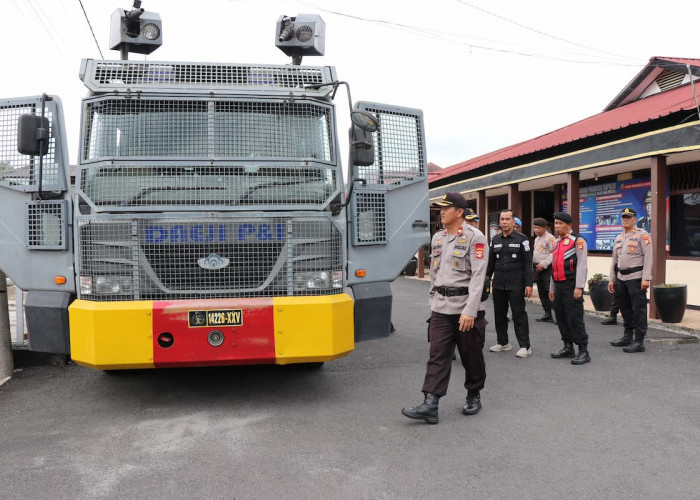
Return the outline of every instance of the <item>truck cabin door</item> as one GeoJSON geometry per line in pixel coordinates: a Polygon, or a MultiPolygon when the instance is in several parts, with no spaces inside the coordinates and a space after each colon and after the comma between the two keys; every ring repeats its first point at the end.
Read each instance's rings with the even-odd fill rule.
{"type": "Polygon", "coordinates": [[[355,108],[372,113],[378,120],[378,129],[373,132],[360,132],[356,127],[351,135],[350,176],[353,191],[349,205],[348,282],[353,291],[355,299],[355,321],[356,341],[387,336],[391,329],[391,292],[388,284],[395,279],[421,246],[429,243],[429,199],[423,118],[421,110],[359,101],[355,108]],[[365,140],[358,140],[361,135],[365,140]]]}
{"type": "Polygon", "coordinates": [[[38,317],[58,319],[67,323],[67,304],[75,294],[70,193],[70,175],[62,106],[58,97],[40,96],[0,100],[0,268],[20,288],[28,293],[25,302],[31,349],[47,352],[68,352],[67,330],[57,334],[58,324],[47,332],[33,334],[31,330],[44,331],[35,321],[38,317]]]}

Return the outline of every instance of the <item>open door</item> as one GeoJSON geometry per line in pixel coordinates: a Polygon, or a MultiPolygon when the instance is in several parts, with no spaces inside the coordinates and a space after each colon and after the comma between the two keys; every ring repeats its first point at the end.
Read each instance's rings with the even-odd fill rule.
{"type": "Polygon", "coordinates": [[[59,98],[43,96],[0,100],[0,268],[18,287],[27,292],[26,309],[31,349],[49,352],[67,352],[67,332],[55,332],[62,329],[54,322],[65,320],[67,329],[67,304],[75,294],[70,193],[70,175],[62,106],[59,98]],[[54,313],[59,303],[63,320],[54,313]],[[41,331],[45,328],[48,332],[34,335],[32,331],[41,331]],[[47,345],[40,335],[49,335],[47,345]]]}
{"type": "Polygon", "coordinates": [[[350,204],[348,254],[348,283],[354,292],[355,301],[356,341],[389,335],[391,327],[391,293],[388,283],[396,278],[421,246],[429,243],[429,199],[423,118],[421,110],[359,101],[355,107],[371,113],[378,118],[379,129],[367,134],[375,157],[358,162],[351,159],[351,180],[354,184],[350,204]]]}

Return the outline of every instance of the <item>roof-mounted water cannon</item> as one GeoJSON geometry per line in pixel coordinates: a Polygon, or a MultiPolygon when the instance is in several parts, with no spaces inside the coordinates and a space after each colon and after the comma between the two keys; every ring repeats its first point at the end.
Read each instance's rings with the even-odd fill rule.
{"type": "Polygon", "coordinates": [[[144,54],[150,54],[162,45],[162,23],[159,14],[146,11],[141,7],[141,0],[134,0],[132,10],[117,9],[111,16],[110,49],[119,50],[122,60],[127,60],[129,52],[144,54]]]}
{"type": "Polygon", "coordinates": [[[320,56],[324,55],[325,47],[325,23],[321,17],[317,15],[305,14],[298,14],[296,17],[282,16],[278,19],[276,27],[276,40],[275,45],[287,55],[292,57],[292,64],[297,65],[301,64],[302,56],[320,56]]]}

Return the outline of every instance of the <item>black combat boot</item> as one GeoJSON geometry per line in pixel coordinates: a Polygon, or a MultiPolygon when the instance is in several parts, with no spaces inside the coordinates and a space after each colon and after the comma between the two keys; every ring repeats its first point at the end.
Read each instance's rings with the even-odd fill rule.
{"type": "Polygon", "coordinates": [[[402,414],[409,418],[423,420],[430,424],[438,424],[438,407],[439,397],[430,393],[425,393],[425,397],[424,402],[420,405],[402,409],[402,414]]]}
{"type": "Polygon", "coordinates": [[[537,322],[554,322],[553,318],[551,314],[552,313],[546,313],[541,317],[536,319],[537,322]]]}
{"type": "Polygon", "coordinates": [[[480,391],[476,389],[469,389],[468,392],[465,405],[463,408],[463,415],[474,415],[478,413],[482,407],[480,397],[480,391]]]}
{"type": "Polygon", "coordinates": [[[627,331],[624,331],[623,335],[619,340],[610,342],[610,345],[616,347],[623,347],[628,346],[632,343],[633,333],[634,332],[630,331],[626,330],[627,331]]]}
{"type": "Polygon", "coordinates": [[[574,358],[575,354],[574,348],[572,343],[565,342],[563,348],[559,351],[555,353],[551,353],[551,357],[556,359],[565,358],[574,358]]]}
{"type": "Polygon", "coordinates": [[[629,345],[625,347],[623,347],[623,351],[628,353],[645,352],[644,339],[644,334],[635,333],[634,337],[634,341],[629,345]]]}
{"type": "Polygon", "coordinates": [[[589,355],[586,344],[581,344],[583,345],[579,345],[579,351],[577,355],[570,362],[575,365],[580,365],[588,363],[591,361],[590,355],[589,355]]]}
{"type": "Polygon", "coordinates": [[[611,315],[602,321],[601,322],[602,325],[617,325],[617,315],[612,315],[611,313],[611,315]]]}

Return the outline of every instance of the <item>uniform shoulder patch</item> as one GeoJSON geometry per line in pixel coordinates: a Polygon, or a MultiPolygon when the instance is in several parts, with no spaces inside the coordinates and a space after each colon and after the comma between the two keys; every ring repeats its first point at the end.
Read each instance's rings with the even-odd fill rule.
{"type": "Polygon", "coordinates": [[[524,249],[528,252],[530,251],[530,245],[529,240],[525,239],[522,243],[524,249]]]}
{"type": "Polygon", "coordinates": [[[645,245],[648,246],[650,245],[650,238],[648,234],[644,234],[642,237],[642,239],[645,245]]]}
{"type": "Polygon", "coordinates": [[[582,250],[584,247],[584,240],[582,239],[577,239],[576,245],[577,247],[577,249],[582,250]]]}
{"type": "Polygon", "coordinates": [[[484,254],[485,244],[483,243],[475,243],[474,247],[475,249],[475,254],[477,259],[482,259],[484,258],[484,254]]]}

